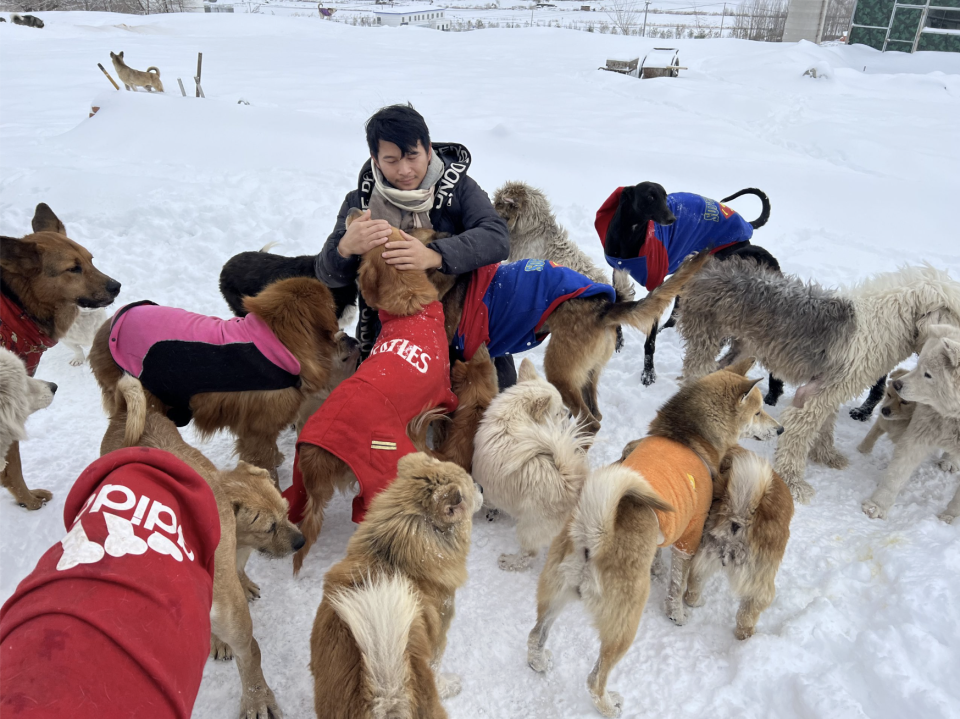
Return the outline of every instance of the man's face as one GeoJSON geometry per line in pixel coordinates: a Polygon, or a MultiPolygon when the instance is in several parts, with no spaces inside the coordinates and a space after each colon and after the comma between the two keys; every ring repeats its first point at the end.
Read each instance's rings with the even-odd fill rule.
{"type": "Polygon", "coordinates": [[[379,157],[373,158],[385,178],[395,188],[403,190],[414,190],[418,188],[426,175],[431,157],[431,150],[425,149],[419,140],[416,147],[405,155],[396,144],[383,140],[379,140],[379,157]]]}

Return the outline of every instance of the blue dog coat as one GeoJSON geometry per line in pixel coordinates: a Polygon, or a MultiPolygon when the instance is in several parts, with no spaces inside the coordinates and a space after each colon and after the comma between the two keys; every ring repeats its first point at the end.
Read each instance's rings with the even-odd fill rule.
{"type": "Polygon", "coordinates": [[[604,296],[611,302],[616,302],[616,291],[609,285],[594,282],[589,278],[570,269],[545,260],[530,259],[499,265],[489,265],[476,270],[471,278],[460,323],[454,338],[454,345],[468,361],[482,343],[486,342],[491,358],[528,350],[541,344],[548,334],[543,328],[552,312],[563,302],[577,297],[604,296]]]}
{"type": "MultiPolygon", "coordinates": [[[[627,270],[635,280],[651,291],[662,284],[667,275],[672,274],[689,254],[706,250],[714,253],[730,245],[747,241],[752,237],[753,227],[740,215],[722,203],[691,193],[672,193],[667,196],[667,205],[677,220],[667,227],[649,220],[645,241],[637,258],[616,258],[605,254],[606,261],[612,268],[627,270]]],[[[605,246],[607,229],[619,205],[622,186],[609,197],[598,211],[595,225],[601,240],[605,246]]]]}

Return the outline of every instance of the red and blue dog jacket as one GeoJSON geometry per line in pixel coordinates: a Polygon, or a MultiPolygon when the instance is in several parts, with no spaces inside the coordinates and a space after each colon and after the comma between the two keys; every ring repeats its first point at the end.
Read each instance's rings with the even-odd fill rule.
{"type": "Polygon", "coordinates": [[[299,385],[300,362],[280,341],[262,319],[252,313],[240,318],[223,319],[192,313],[176,308],[158,306],[148,301],[125,306],[118,311],[112,321],[109,346],[113,359],[126,372],[138,378],[146,389],[172,408],[167,416],[179,426],[185,426],[191,419],[190,400],[194,395],[207,392],[228,392],[283,389],[299,385]]]}
{"type": "Polygon", "coordinates": [[[299,464],[300,447],[305,443],[323,448],[346,463],[358,479],[360,491],[353,503],[353,522],[361,522],[372,499],[395,479],[399,458],[417,451],[407,435],[407,424],[425,410],[443,406],[450,413],[457,407],[457,397],[451,392],[449,353],[446,337],[442,305],[436,300],[414,315],[405,317],[379,312],[382,329],[369,358],[362,362],[356,373],[336,387],[317,412],[310,417],[298,438],[292,486],[282,493],[289,503],[289,519],[296,523],[302,520],[306,507],[307,497],[299,464]]]}
{"type": "Polygon", "coordinates": [[[522,352],[540,345],[549,333],[543,328],[550,316],[561,303],[577,297],[604,296],[611,302],[616,302],[616,292],[612,286],[594,282],[584,275],[546,260],[529,259],[510,263],[482,267],[475,271],[469,283],[461,320],[454,337],[454,345],[466,360],[470,359],[482,343],[486,342],[491,357],[522,352]]]}
{"type": "MultiPolygon", "coordinates": [[[[664,226],[650,220],[646,232],[646,238],[637,258],[616,258],[605,254],[606,261],[612,268],[627,270],[635,280],[651,291],[662,284],[668,274],[672,274],[689,254],[709,249],[711,254],[736,243],[748,241],[752,237],[753,227],[736,212],[722,203],[691,193],[672,193],[667,195],[667,205],[677,219],[672,225],[664,226]]],[[[605,247],[607,230],[618,208],[623,187],[619,187],[603,204],[597,213],[595,224],[601,242],[605,247]]]]}

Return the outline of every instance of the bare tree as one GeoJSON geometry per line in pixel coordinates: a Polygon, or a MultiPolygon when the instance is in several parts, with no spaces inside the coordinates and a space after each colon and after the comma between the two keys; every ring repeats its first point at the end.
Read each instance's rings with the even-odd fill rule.
{"type": "Polygon", "coordinates": [[[613,26],[621,35],[628,35],[632,34],[632,29],[637,23],[639,2],[636,0],[612,0],[610,7],[606,12],[613,26]]]}
{"type": "Polygon", "coordinates": [[[734,38],[772,42],[781,42],[787,14],[788,0],[746,0],[737,7],[732,32],[734,38]]]}
{"type": "Polygon", "coordinates": [[[830,0],[824,20],[824,26],[822,36],[822,41],[834,40],[846,34],[849,30],[854,9],[855,4],[855,0],[830,0]]]}

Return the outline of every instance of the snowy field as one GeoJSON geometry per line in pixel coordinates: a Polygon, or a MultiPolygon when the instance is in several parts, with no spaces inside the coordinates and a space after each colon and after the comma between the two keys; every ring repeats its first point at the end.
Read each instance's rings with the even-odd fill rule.
{"type": "MultiPolygon", "coordinates": [[[[656,41],[547,29],[448,34],[416,28],[370,29],[302,19],[251,15],[176,15],[141,17],[89,13],[42,13],[43,31],[0,23],[0,233],[22,237],[38,202],[47,202],[105,272],[124,283],[119,303],[144,299],[228,317],[216,283],[221,266],[231,255],[278,241],[277,253],[300,254],[319,250],[366,154],[362,122],[383,104],[410,100],[427,118],[434,140],[463,142],[473,153],[472,175],[490,194],[505,180],[521,179],[544,188],[570,235],[597,261],[602,253],[592,226],[595,210],[616,186],[654,179],[671,191],[693,191],[717,198],[752,185],[768,192],[773,216],[755,239],[778,257],[785,271],[832,287],[924,259],[960,278],[956,216],[960,185],[960,54],[883,54],[863,47],[766,44],[729,40],[678,41],[685,70],[679,79],[638,80],[595,70],[608,57],[643,55],[656,41]],[[114,92],[96,66],[114,50],[137,68],[160,66],[166,95],[114,92]],[[201,50],[206,100],[179,97],[176,77],[191,78],[201,50]],[[814,64],[826,78],[801,77],[814,64]]],[[[926,461],[884,521],[870,520],[859,510],[892,454],[885,439],[869,458],[854,449],[869,427],[849,419],[848,404],[839,413],[837,445],[852,461],[842,473],[811,465],[806,476],[818,492],[811,506],[798,506],[774,604],[760,619],[757,635],[743,643],[733,637],[736,603],[721,576],[709,583],[705,602],[680,629],[663,616],[664,585],[655,583],[636,641],[609,683],[625,696],[624,717],[853,719],[960,718],[960,528],[937,521],[960,480],[926,461]]],[[[526,666],[526,637],[535,620],[535,587],[543,557],[525,574],[505,574],[497,568],[497,555],[515,548],[513,523],[476,525],[468,583],[459,593],[444,666],[463,676],[463,692],[445,704],[453,719],[597,717],[584,684],[599,645],[582,609],[573,606],[559,619],[550,640],[555,668],[543,678],[526,666]]],[[[0,495],[0,599],[6,599],[46,549],[62,538],[62,505],[73,480],[95,458],[106,423],[90,368],[69,367],[70,351],[60,345],[45,354],[38,375],[61,385],[54,405],[32,417],[22,450],[28,485],[53,490],[53,504],[29,513],[0,495]]],[[[341,557],[352,530],[349,498],[338,497],[299,581],[292,578],[289,563],[252,558],[248,571],[263,589],[252,611],[267,678],[289,718],[313,716],[308,638],[326,570],[341,557]]],[[[642,336],[628,331],[626,351],[614,357],[601,380],[602,430],[590,455],[593,467],[615,460],[626,442],[643,434],[657,407],[676,390],[682,352],[676,332],[666,331],[658,344],[658,383],[641,387],[642,336]]],[[[240,700],[234,664],[208,664],[194,716],[233,717],[240,700]]],[[[220,466],[232,466],[231,439],[224,435],[201,447],[220,466]]],[[[741,198],[734,206],[750,219],[760,213],[756,198],[741,198]]],[[[295,436],[287,433],[280,447],[292,459],[295,436]]],[[[774,445],[749,442],[750,447],[772,458],[774,445]]],[[[281,473],[284,486],[291,480],[289,459],[281,473]]]]}

